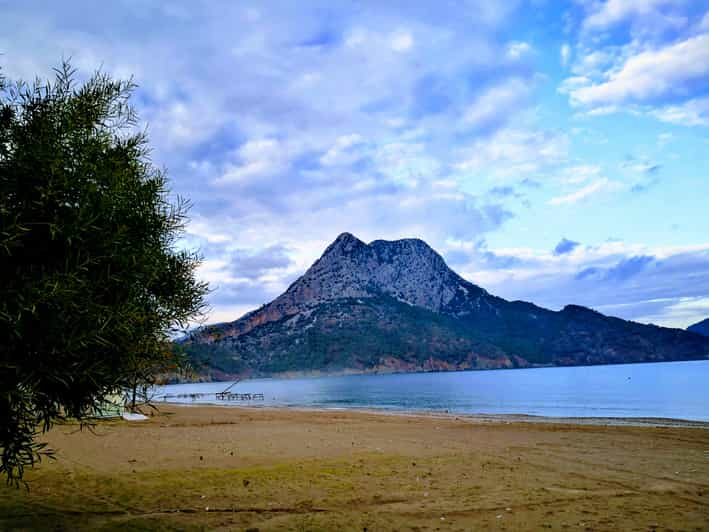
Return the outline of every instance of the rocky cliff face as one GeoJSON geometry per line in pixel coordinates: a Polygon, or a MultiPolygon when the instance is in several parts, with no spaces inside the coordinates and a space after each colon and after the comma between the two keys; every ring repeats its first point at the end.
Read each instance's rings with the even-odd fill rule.
{"type": "Polygon", "coordinates": [[[643,325],[604,316],[589,309],[571,305],[556,313],[525,302],[508,302],[463,279],[446,265],[442,257],[421,240],[376,241],[366,244],[347,232],[339,236],[307,271],[274,301],[234,322],[205,327],[184,342],[194,359],[203,359],[222,372],[268,374],[295,371],[411,371],[608,363],[706,358],[709,353],[709,340],[683,331],[643,325]]]}
{"type": "Polygon", "coordinates": [[[390,242],[378,240],[368,245],[346,232],[337,238],[326,250],[322,257],[283,295],[288,298],[308,304],[349,297],[366,297],[379,294],[387,294],[403,302],[437,312],[444,310],[456,296],[457,291],[473,290],[478,295],[484,295],[484,291],[466,281],[449,269],[442,258],[422,240],[409,239],[390,242]]]}

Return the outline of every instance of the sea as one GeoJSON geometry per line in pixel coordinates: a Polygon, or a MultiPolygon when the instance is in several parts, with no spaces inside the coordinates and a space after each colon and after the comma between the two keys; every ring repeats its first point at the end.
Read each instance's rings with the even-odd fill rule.
{"type": "Polygon", "coordinates": [[[168,385],[153,389],[153,400],[193,404],[217,404],[328,409],[358,409],[397,412],[424,412],[475,415],[522,415],[561,418],[662,418],[709,422],[709,360],[699,361],[524,369],[336,376],[278,379],[274,378],[242,380],[229,389],[237,394],[263,394],[263,400],[217,400],[215,394],[228,388],[232,382],[217,382],[168,385]]]}

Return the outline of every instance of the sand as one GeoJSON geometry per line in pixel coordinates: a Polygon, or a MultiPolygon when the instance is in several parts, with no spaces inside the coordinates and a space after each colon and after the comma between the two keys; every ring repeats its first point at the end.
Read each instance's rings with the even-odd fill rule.
{"type": "Polygon", "coordinates": [[[56,427],[45,438],[58,452],[56,461],[46,461],[27,474],[31,491],[0,487],[0,529],[103,530],[201,529],[218,530],[521,530],[709,530],[709,429],[696,427],[614,426],[491,418],[396,415],[343,411],[299,411],[286,409],[162,406],[159,414],[144,422],[99,422],[92,433],[72,425],[56,427]]]}

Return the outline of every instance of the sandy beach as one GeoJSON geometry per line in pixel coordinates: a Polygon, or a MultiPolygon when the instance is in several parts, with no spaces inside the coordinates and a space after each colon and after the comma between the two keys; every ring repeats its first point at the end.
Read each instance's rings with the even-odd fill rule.
{"type": "Polygon", "coordinates": [[[31,491],[0,487],[0,529],[103,530],[367,530],[701,530],[709,530],[709,429],[694,426],[607,426],[602,423],[574,424],[535,419],[533,423],[517,419],[383,414],[343,411],[309,411],[161,405],[159,413],[146,422],[104,421],[89,432],[71,424],[54,428],[44,439],[57,451],[57,461],[46,461],[27,474],[31,491]]]}

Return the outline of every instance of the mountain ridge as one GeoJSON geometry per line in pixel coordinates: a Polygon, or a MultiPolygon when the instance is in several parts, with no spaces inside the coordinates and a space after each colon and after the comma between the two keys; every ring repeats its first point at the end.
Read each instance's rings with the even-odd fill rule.
{"type": "Polygon", "coordinates": [[[611,363],[701,359],[709,357],[709,340],[691,332],[645,325],[603,315],[591,309],[571,304],[555,312],[524,301],[509,301],[493,295],[454,272],[437,252],[421,239],[375,240],[367,244],[350,233],[341,233],[307,271],[274,300],[232,322],[203,327],[182,342],[194,361],[206,361],[215,374],[269,375],[292,372],[324,372],[417,371],[611,363]]]}
{"type": "Polygon", "coordinates": [[[709,318],[700,321],[687,327],[687,330],[705,336],[709,336],[709,318]]]}

